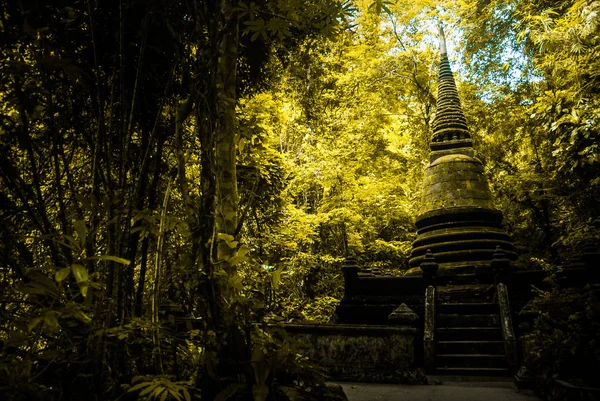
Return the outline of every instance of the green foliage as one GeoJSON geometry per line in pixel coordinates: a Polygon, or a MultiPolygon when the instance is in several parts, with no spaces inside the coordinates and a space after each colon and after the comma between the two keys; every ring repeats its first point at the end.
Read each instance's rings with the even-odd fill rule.
{"type": "Polygon", "coordinates": [[[267,85],[265,63],[273,53],[291,49],[308,37],[315,41],[333,37],[347,26],[351,2],[316,1],[309,7],[298,1],[221,2],[219,6],[200,0],[189,3],[122,2],[68,2],[47,6],[2,1],[0,87],[0,175],[2,194],[0,257],[2,266],[11,266],[1,280],[6,296],[2,303],[2,369],[13,372],[1,385],[15,397],[50,399],[63,393],[74,399],[119,397],[132,375],[147,377],[138,386],[140,397],[186,399],[192,394],[180,386],[191,377],[235,376],[251,366],[245,355],[253,343],[243,332],[265,314],[260,310],[270,291],[282,291],[277,274],[267,278],[255,261],[252,235],[280,222],[288,173],[280,153],[267,142],[261,122],[268,110],[255,119],[236,118],[236,106],[242,105],[241,95],[255,94],[267,85]],[[198,317],[188,339],[176,314],[198,317]],[[222,137],[240,128],[242,135],[223,153],[222,137]],[[233,337],[237,338],[240,364],[227,356],[233,337]],[[268,285],[245,283],[243,278],[261,274],[268,285]],[[233,195],[238,184],[242,194],[240,205],[234,196],[220,196],[226,189],[233,195]],[[72,368],[79,372],[73,380],[56,380],[72,368]],[[222,227],[219,222],[235,222],[240,217],[239,227],[222,227]],[[249,218],[258,222],[255,231],[250,227],[249,218]],[[240,175],[235,173],[237,149],[240,175]],[[221,47],[224,36],[234,38],[221,47]],[[228,71],[240,71],[231,80],[228,71]],[[224,167],[225,153],[232,163],[224,167]]]}
{"type": "Polygon", "coordinates": [[[556,276],[551,278],[551,289],[547,291],[539,291],[532,305],[532,310],[536,315],[532,332],[523,337],[528,347],[529,359],[525,362],[538,382],[539,390],[546,395],[553,387],[553,380],[557,378],[573,382],[574,384],[586,386],[597,386],[597,377],[596,373],[600,367],[600,345],[596,334],[600,331],[600,300],[598,288],[588,286],[583,289],[564,289],[555,284],[556,276]]]}
{"type": "Polygon", "coordinates": [[[336,307],[339,303],[339,299],[328,296],[324,296],[315,298],[312,302],[307,303],[304,307],[301,313],[305,320],[315,322],[319,322],[326,323],[330,321],[334,313],[336,307]]]}
{"type": "Polygon", "coordinates": [[[138,392],[138,400],[158,400],[163,401],[167,400],[182,401],[191,401],[190,388],[190,382],[180,381],[172,381],[173,376],[156,376],[152,377],[144,376],[135,376],[132,380],[132,386],[126,391],[131,392],[138,392]]]}
{"type": "MultiPolygon", "coordinates": [[[[302,283],[302,288],[292,290],[302,298],[337,294],[341,291],[339,269],[341,257],[349,254],[363,254],[367,262],[376,261],[402,269],[413,236],[412,217],[418,204],[415,189],[420,178],[421,170],[413,150],[424,153],[425,139],[422,132],[428,122],[413,106],[419,103],[419,98],[405,88],[404,83],[416,85],[402,73],[389,73],[388,69],[398,65],[410,75],[413,65],[406,64],[405,57],[412,56],[409,50],[399,55],[391,52],[392,45],[362,35],[374,35],[372,25],[361,25],[357,39],[345,33],[337,43],[308,41],[302,44],[299,53],[281,65],[274,61],[272,68],[284,68],[279,82],[267,93],[254,96],[244,102],[242,121],[256,122],[261,131],[242,134],[243,150],[255,155],[267,156],[278,163],[283,174],[270,187],[281,185],[281,190],[273,195],[263,189],[260,193],[271,197],[261,204],[277,205],[277,215],[258,213],[247,224],[248,241],[255,245],[264,264],[268,266],[284,265],[291,282],[302,283]]],[[[356,14],[357,18],[365,18],[372,8],[367,7],[356,14]]]]}
{"type": "Polygon", "coordinates": [[[325,377],[318,367],[309,362],[302,354],[302,347],[290,337],[282,327],[273,326],[267,329],[256,327],[252,333],[253,347],[251,362],[255,380],[252,389],[254,401],[263,401],[270,395],[269,399],[274,399],[292,389],[310,399],[319,399],[319,387],[323,387],[325,377]]]}

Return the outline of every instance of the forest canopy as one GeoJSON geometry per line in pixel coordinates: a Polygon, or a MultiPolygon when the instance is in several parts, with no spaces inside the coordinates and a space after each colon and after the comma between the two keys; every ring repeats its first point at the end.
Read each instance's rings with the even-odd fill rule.
{"type": "Polygon", "coordinates": [[[363,266],[402,276],[416,232],[414,224],[435,112],[439,55],[435,34],[439,23],[446,25],[461,102],[498,208],[520,254],[517,267],[540,268],[563,261],[589,242],[598,245],[600,221],[600,2],[584,0],[570,1],[302,0],[213,1],[112,0],[0,1],[0,322],[0,389],[12,399],[116,399],[125,393],[153,399],[224,399],[237,392],[261,400],[269,399],[272,380],[311,370],[282,336],[262,324],[296,320],[327,321],[344,290],[340,267],[345,257],[356,257],[363,266]]]}

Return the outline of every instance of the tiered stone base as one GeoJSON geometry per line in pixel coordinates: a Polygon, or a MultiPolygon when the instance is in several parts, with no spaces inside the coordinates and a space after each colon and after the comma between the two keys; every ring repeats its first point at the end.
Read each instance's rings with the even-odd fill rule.
{"type": "Polygon", "coordinates": [[[488,208],[478,207],[457,207],[453,208],[433,210],[422,215],[417,219],[418,237],[414,244],[409,264],[416,273],[428,249],[431,249],[440,268],[439,275],[449,274],[472,273],[479,269],[489,269],[491,260],[497,246],[501,247],[510,259],[515,260],[517,256],[514,246],[509,237],[501,228],[502,215],[500,211],[488,208]]]}

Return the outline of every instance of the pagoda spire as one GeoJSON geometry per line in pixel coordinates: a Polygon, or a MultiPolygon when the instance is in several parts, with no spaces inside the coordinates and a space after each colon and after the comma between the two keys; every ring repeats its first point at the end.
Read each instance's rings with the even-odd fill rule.
{"type": "Polygon", "coordinates": [[[449,64],[445,39],[442,27],[440,25],[440,56],[439,85],[436,114],[433,123],[433,136],[430,145],[430,161],[425,171],[420,211],[415,220],[417,228],[417,238],[413,243],[409,266],[413,267],[411,274],[420,274],[431,252],[439,266],[439,275],[491,273],[490,264],[497,246],[505,250],[508,258],[515,261],[517,254],[510,238],[502,228],[502,213],[494,207],[491,194],[481,161],[475,157],[471,138],[464,114],[461,108],[455,81],[449,64]]]}
{"type": "Polygon", "coordinates": [[[439,39],[440,45],[439,43],[440,49],[440,54],[447,54],[447,50],[446,41],[443,29],[442,23],[440,21],[439,26],[439,39]]]}
{"type": "MultiPolygon", "coordinates": [[[[440,22],[439,28],[440,58],[438,96],[436,106],[436,115],[433,122],[433,133],[432,142],[436,144],[442,142],[470,139],[471,138],[464,114],[462,110],[455,81],[449,63],[447,52],[446,42],[442,25],[440,22]]],[[[463,145],[471,146],[470,142],[463,145]]],[[[447,144],[454,148],[453,144],[447,144]]],[[[435,147],[441,149],[440,145],[435,147]]]]}

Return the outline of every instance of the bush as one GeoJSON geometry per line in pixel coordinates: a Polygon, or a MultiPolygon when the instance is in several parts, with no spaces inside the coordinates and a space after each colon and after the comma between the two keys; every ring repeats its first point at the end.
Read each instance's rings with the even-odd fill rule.
{"type": "Polygon", "coordinates": [[[336,307],[339,303],[339,299],[334,298],[329,296],[324,296],[322,297],[318,297],[313,300],[309,303],[305,305],[302,311],[302,317],[307,321],[319,323],[325,323],[330,321],[334,313],[336,307]]]}
{"type": "Polygon", "coordinates": [[[600,330],[600,308],[599,289],[588,286],[582,289],[562,289],[556,284],[556,280],[552,278],[550,291],[540,291],[533,303],[533,311],[537,313],[532,332],[523,337],[531,349],[526,364],[537,379],[537,386],[543,396],[548,395],[555,379],[561,379],[579,385],[597,387],[597,375],[600,370],[600,346],[598,334],[600,330]]]}

